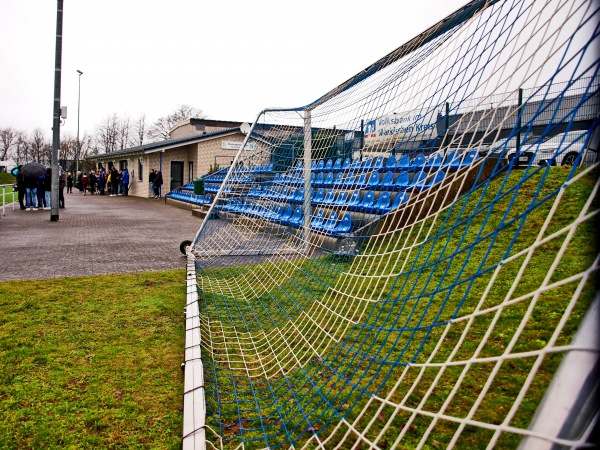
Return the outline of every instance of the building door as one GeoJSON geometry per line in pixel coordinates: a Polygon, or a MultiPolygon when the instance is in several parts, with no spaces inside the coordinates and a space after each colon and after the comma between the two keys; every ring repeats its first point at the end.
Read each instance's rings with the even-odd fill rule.
{"type": "Polygon", "coordinates": [[[171,173],[170,188],[170,192],[178,188],[183,185],[184,167],[184,162],[180,161],[171,161],[171,173]]]}

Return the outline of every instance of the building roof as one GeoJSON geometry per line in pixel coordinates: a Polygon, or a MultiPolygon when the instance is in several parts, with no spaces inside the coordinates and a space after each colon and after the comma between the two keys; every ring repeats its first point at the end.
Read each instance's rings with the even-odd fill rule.
{"type": "Polygon", "coordinates": [[[172,148],[174,148],[216,138],[222,136],[241,132],[239,126],[234,128],[230,128],[209,133],[192,135],[180,138],[164,140],[150,143],[118,151],[90,156],[85,159],[93,161],[108,159],[113,159],[116,157],[152,153],[172,148]]]}

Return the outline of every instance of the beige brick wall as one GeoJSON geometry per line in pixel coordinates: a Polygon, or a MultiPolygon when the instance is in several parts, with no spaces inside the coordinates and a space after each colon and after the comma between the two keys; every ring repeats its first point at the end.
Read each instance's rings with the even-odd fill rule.
{"type": "Polygon", "coordinates": [[[198,177],[207,173],[210,167],[215,165],[215,161],[222,167],[228,166],[235,157],[237,150],[230,150],[221,148],[224,141],[242,143],[245,137],[242,133],[236,133],[207,140],[159,152],[129,156],[122,156],[100,160],[104,166],[108,168],[108,162],[112,160],[117,167],[120,160],[127,159],[131,180],[130,196],[149,197],[149,174],[151,169],[160,170],[160,158],[162,153],[163,196],[170,191],[171,173],[171,161],[182,161],[184,166],[183,177],[183,184],[193,180],[198,177]],[[138,159],[142,157],[143,169],[143,181],[138,181],[138,159]],[[193,162],[193,176],[191,180],[189,176],[189,161],[193,162]]]}

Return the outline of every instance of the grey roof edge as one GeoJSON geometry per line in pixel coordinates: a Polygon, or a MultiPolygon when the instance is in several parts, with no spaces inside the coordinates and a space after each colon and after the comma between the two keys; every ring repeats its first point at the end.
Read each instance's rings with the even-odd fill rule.
{"type": "Polygon", "coordinates": [[[150,153],[164,149],[172,148],[215,138],[236,133],[241,131],[239,127],[235,127],[210,133],[193,135],[184,137],[154,142],[118,151],[88,156],[85,160],[94,161],[108,159],[115,157],[150,153]]]}

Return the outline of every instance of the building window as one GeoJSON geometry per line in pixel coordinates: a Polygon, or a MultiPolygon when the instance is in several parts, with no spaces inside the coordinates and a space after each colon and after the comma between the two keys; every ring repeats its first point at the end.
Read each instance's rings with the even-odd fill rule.
{"type": "Polygon", "coordinates": [[[138,181],[143,181],[143,158],[139,158],[138,161],[138,181]]]}
{"type": "Polygon", "coordinates": [[[120,160],[119,163],[119,170],[123,170],[127,168],[128,168],[128,161],[126,160],[120,160]]]}
{"type": "Polygon", "coordinates": [[[189,161],[188,164],[188,181],[193,181],[194,179],[193,161],[189,161]]]}

